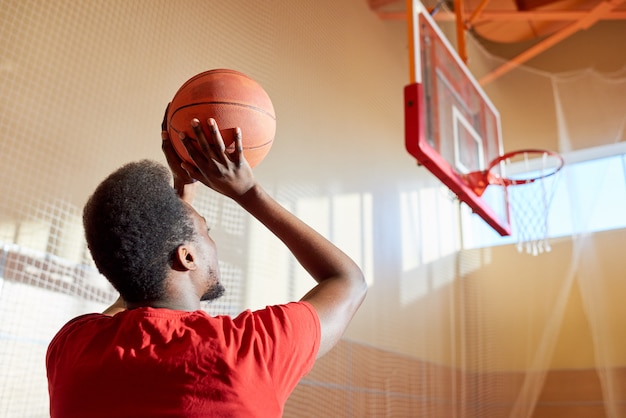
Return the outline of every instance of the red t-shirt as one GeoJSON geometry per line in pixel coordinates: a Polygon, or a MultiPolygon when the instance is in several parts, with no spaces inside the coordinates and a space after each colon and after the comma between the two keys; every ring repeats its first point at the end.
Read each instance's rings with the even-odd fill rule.
{"type": "Polygon", "coordinates": [[[100,314],[83,315],[67,323],[54,338],[49,346],[46,361],[48,375],[51,416],[67,418],[128,417],[280,417],[286,400],[299,381],[313,366],[320,343],[320,326],[318,317],[312,306],[304,301],[276,306],[253,312],[247,311],[234,318],[224,316],[212,317],[203,311],[189,312],[150,308],[140,308],[121,312],[111,317],[100,314]]]}

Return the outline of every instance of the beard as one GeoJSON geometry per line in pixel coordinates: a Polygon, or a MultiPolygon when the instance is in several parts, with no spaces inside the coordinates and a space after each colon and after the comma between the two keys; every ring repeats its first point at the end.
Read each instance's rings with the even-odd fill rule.
{"type": "Polygon", "coordinates": [[[220,283],[219,274],[217,269],[210,268],[209,273],[210,283],[211,283],[205,292],[201,297],[200,301],[212,301],[217,299],[221,297],[225,292],[224,286],[220,283]]]}
{"type": "Polygon", "coordinates": [[[216,281],[213,285],[208,288],[206,292],[202,295],[200,300],[203,301],[212,301],[217,299],[221,297],[225,293],[225,289],[223,285],[218,281],[216,281]]]}

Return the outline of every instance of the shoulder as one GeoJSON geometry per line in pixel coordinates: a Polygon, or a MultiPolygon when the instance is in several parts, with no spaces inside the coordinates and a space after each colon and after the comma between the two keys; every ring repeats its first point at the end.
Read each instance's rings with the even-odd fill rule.
{"type": "Polygon", "coordinates": [[[67,339],[78,331],[83,329],[86,324],[91,324],[100,323],[100,321],[106,321],[111,319],[110,316],[98,313],[91,313],[78,316],[65,323],[52,339],[48,347],[48,352],[47,357],[51,356],[59,346],[62,346],[67,339]]]}
{"type": "Polygon", "coordinates": [[[253,369],[261,367],[264,373],[271,377],[275,385],[276,395],[283,403],[301,378],[311,370],[319,352],[321,340],[321,328],[318,316],[313,306],[307,302],[300,301],[281,305],[268,306],[264,309],[243,312],[229,323],[225,322],[223,327],[225,340],[230,342],[228,350],[236,356],[238,366],[246,364],[254,364],[253,369]]]}
{"type": "Polygon", "coordinates": [[[90,323],[109,320],[111,316],[103,314],[97,313],[91,313],[78,316],[68,321],[59,331],[55,337],[55,339],[60,337],[85,324],[90,323]]]}
{"type": "Polygon", "coordinates": [[[270,306],[260,310],[243,312],[229,323],[223,323],[224,334],[232,336],[243,346],[255,346],[264,348],[261,351],[271,355],[281,352],[288,352],[296,349],[314,352],[318,351],[321,338],[321,327],[317,313],[311,304],[302,301],[270,306]]]}
{"type": "Polygon", "coordinates": [[[282,329],[291,330],[295,327],[303,327],[311,329],[315,328],[320,329],[320,324],[319,317],[311,304],[307,302],[302,301],[298,302],[293,302],[285,304],[268,306],[263,309],[253,311],[247,310],[232,320],[234,322],[243,325],[262,327],[260,326],[272,326],[272,328],[277,326],[282,329]]]}

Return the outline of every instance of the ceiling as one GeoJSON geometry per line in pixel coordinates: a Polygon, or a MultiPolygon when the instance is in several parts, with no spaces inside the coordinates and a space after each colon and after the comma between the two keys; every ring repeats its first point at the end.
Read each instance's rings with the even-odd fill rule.
{"type": "MultiPolygon", "coordinates": [[[[466,59],[463,38],[467,30],[492,43],[500,44],[504,46],[522,43],[526,44],[526,49],[510,59],[508,64],[501,71],[522,64],[578,32],[587,29],[601,21],[626,21],[626,0],[428,0],[422,2],[428,8],[436,21],[456,22],[457,48],[461,59],[466,59]]],[[[406,20],[406,0],[367,0],[370,9],[383,20],[406,20]]],[[[502,74],[495,72],[480,83],[490,82],[489,77],[495,78],[502,74]]]]}

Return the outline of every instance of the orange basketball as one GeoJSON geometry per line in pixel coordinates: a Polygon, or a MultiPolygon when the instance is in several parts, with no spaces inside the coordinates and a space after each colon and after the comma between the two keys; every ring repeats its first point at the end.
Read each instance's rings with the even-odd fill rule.
{"type": "Polygon", "coordinates": [[[194,163],[179,138],[180,132],[184,132],[188,137],[195,138],[189,122],[195,117],[204,124],[209,118],[215,118],[228,151],[234,151],[234,133],[236,127],[241,127],[244,156],[252,168],[263,160],[272,146],[276,129],[276,119],[273,105],[268,95],[256,81],[237,71],[226,69],[214,69],[196,75],[183,84],[175,95],[170,104],[167,117],[168,129],[173,146],[180,157],[187,162],[194,163]]]}

